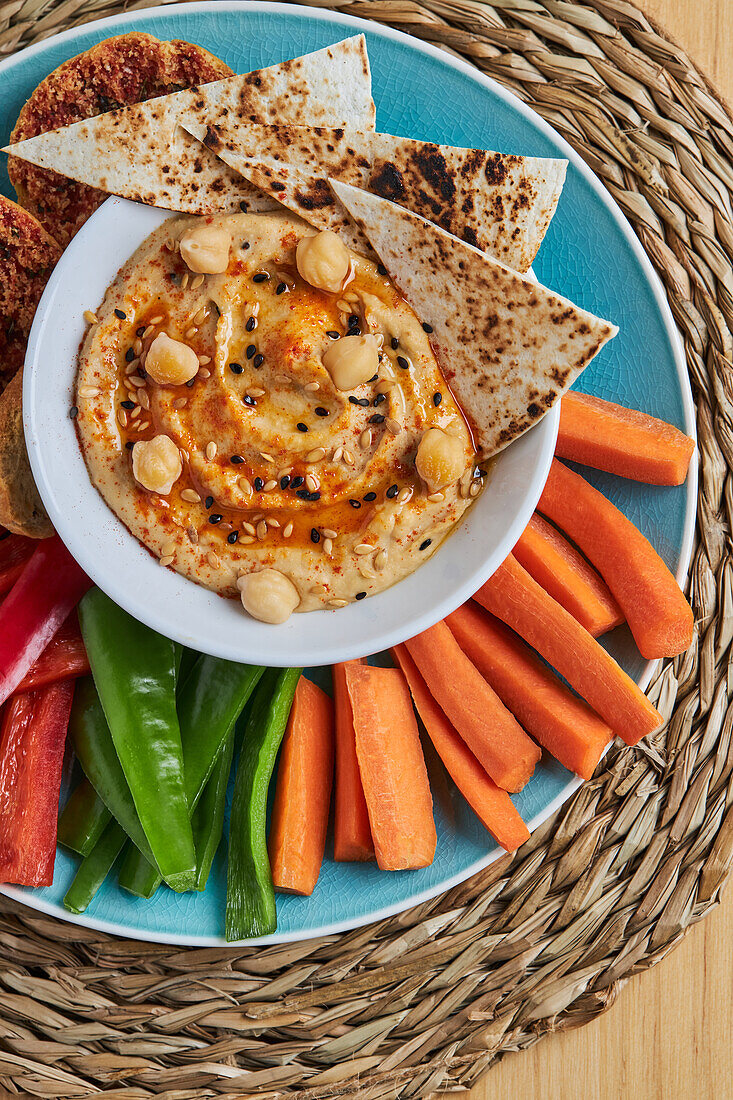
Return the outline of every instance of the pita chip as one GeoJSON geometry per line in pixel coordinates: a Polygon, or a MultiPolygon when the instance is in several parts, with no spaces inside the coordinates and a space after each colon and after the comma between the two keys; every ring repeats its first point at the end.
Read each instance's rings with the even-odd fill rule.
{"type": "Polygon", "coordinates": [[[422,322],[432,326],[430,341],[442,372],[470,423],[478,450],[485,459],[500,451],[534,425],[560,398],[603,345],[619,331],[614,325],[598,318],[395,203],[349,185],[332,181],[334,192],[367,237],[392,278],[422,322]]]}
{"type": "Polygon", "coordinates": [[[371,94],[371,80],[364,35],[358,35],[316,52],[241,76],[234,76],[106,113],[7,147],[6,152],[107,192],[164,208],[196,214],[277,208],[271,197],[262,194],[177,124],[180,116],[214,125],[226,117],[242,123],[271,123],[279,119],[302,125],[347,126],[368,130],[374,127],[375,109],[371,94]]]}

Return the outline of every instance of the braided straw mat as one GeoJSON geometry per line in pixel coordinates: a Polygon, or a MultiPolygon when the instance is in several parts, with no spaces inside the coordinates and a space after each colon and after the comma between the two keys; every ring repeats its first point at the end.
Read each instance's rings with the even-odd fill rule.
{"type": "MultiPolygon", "coordinates": [[[[34,1097],[82,1097],[102,1091],[115,1100],[235,1096],[255,1091],[264,1098],[408,1098],[471,1086],[496,1058],[535,1043],[545,1032],[582,1025],[610,1007],[627,978],[655,964],[716,904],[733,859],[733,568],[730,545],[733,445],[733,120],[712,87],[684,53],[627,0],[423,0],[374,0],[334,5],[338,10],[381,21],[463,55],[531,105],[578,150],[624,210],[664,282],[685,346],[697,407],[702,462],[696,551],[689,581],[699,630],[690,652],[660,667],[649,693],[669,721],[656,737],[632,750],[619,744],[605,758],[602,770],[513,857],[506,856],[466,883],[404,914],[349,934],[269,948],[183,949],[121,940],[41,916],[3,899],[0,915],[0,1087],[34,1097]]],[[[0,7],[0,55],[98,17],[153,4],[90,0],[6,0],[0,7]]]]}

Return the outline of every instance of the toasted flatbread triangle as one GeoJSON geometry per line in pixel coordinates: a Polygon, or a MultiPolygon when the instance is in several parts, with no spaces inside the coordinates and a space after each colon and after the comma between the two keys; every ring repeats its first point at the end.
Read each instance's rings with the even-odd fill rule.
{"type": "Polygon", "coordinates": [[[245,209],[251,210],[274,209],[272,198],[264,196],[177,125],[181,115],[215,124],[225,117],[266,124],[282,118],[292,123],[354,127],[368,130],[374,127],[375,109],[371,94],[371,80],[364,35],[358,35],[313,53],[271,67],[160,97],[33,137],[8,148],[4,151],[102,190],[164,208],[200,214],[245,209]]]}
{"type": "Polygon", "coordinates": [[[370,241],[390,275],[420,319],[432,327],[431,343],[442,371],[471,426],[478,451],[486,458],[501,450],[535,424],[573,382],[617,328],[509,268],[401,206],[357,188],[331,180],[336,195],[370,241]]]}
{"type": "Polygon", "coordinates": [[[565,178],[566,162],[444,146],[391,135],[340,128],[300,127],[286,120],[276,125],[258,126],[227,116],[217,124],[182,115],[179,121],[183,127],[207,145],[226,164],[319,229],[342,229],[346,220],[327,183],[330,178],[369,190],[399,203],[521,272],[529,269],[556,208],[565,178]]]}

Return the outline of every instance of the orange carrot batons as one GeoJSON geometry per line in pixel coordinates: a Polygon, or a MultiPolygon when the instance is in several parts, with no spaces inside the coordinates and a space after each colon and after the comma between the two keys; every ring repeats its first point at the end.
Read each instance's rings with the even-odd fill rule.
{"type": "Polygon", "coordinates": [[[405,643],[431,693],[453,726],[497,785],[510,792],[520,791],[532,775],[541,753],[481,674],[461,649],[446,623],[441,622],[405,643]]]}
{"type": "Polygon", "coordinates": [[[334,759],[334,712],[332,699],[304,676],[298,683],[281,752],[268,846],[274,887],[280,891],[304,895],[311,895],[318,879],[324,853],[329,813],[334,759]]]}
{"type": "Polygon", "coordinates": [[[384,870],[407,870],[428,866],[433,860],[437,841],[430,788],[409,689],[402,673],[396,669],[348,663],[345,674],[353,715],[357,754],[378,866],[384,870]]]}
{"type": "Polygon", "coordinates": [[[623,613],[603,580],[575,548],[553,527],[535,513],[513,550],[514,556],[536,581],[596,638],[624,621],[623,613]]]}
{"type": "Polygon", "coordinates": [[[592,396],[570,391],[562,398],[559,430],[555,455],[633,480],[657,485],[678,485],[684,482],[696,442],[672,425],[639,411],[627,408],[592,396]]]}
{"type": "Polygon", "coordinates": [[[586,703],[571,692],[523,642],[504,625],[473,602],[469,602],[448,617],[446,621],[461,647],[526,730],[563,765],[585,779],[590,778],[605,748],[613,737],[613,731],[586,703]]]}
{"type": "Polygon", "coordinates": [[[694,622],[693,612],[672,573],[645,537],[624,514],[582,477],[554,459],[538,508],[571,538],[599,571],[622,609],[641,654],[648,659],[673,656],[685,651],[692,642],[694,622]]]}
{"type": "Polygon", "coordinates": [[[617,663],[584,628],[534,581],[510,554],[496,572],[475,595],[474,599],[516,632],[548,661],[609,725],[618,734],[629,744],[635,744],[644,736],[657,730],[662,724],[661,716],[638,687],[617,663]]]}
{"type": "Polygon", "coordinates": [[[475,756],[453,728],[431,694],[415,663],[404,645],[398,645],[393,652],[408,682],[416,708],[428,734],[447,771],[481,822],[502,847],[513,852],[530,837],[530,833],[507,793],[496,785],[483,768],[475,756]]]}
{"type": "Polygon", "coordinates": [[[361,862],[374,860],[374,847],[370,829],[368,812],[362,784],[356,750],[352,708],[346,681],[346,670],[351,664],[358,665],[360,661],[333,665],[332,674],[335,716],[336,750],[334,831],[334,859],[338,862],[361,862]]]}

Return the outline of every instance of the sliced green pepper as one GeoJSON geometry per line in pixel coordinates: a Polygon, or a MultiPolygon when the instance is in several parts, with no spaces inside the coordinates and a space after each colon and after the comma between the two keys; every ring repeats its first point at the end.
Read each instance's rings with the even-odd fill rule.
{"type": "Polygon", "coordinates": [[[205,889],[211,869],[223,832],[226,798],[234,751],[234,736],[233,731],[221,751],[194,812],[192,823],[196,850],[197,866],[195,889],[200,892],[205,889]]]}
{"type": "Polygon", "coordinates": [[[116,821],[111,820],[91,852],[81,863],[63,901],[65,908],[74,913],[81,913],[85,911],[112,868],[127,839],[125,832],[116,821]]]}
{"type": "Polygon", "coordinates": [[[285,731],[301,669],[268,669],[263,676],[256,691],[246,726],[237,771],[230,821],[226,921],[226,939],[230,941],[272,933],[277,924],[274,892],[266,843],[266,813],[268,789],[279,747],[285,731]]]}
{"type": "Polygon", "coordinates": [[[180,727],[176,710],[176,653],[174,643],[136,621],[98,589],[91,589],[79,605],[79,619],[95,682],[121,766],[127,780],[140,821],[161,874],[175,891],[185,891],[193,886],[196,862],[189,810],[184,785],[180,727]]]}
{"type": "Polygon", "coordinates": [[[57,839],[59,843],[85,857],[90,853],[113,817],[86,776],[82,778],[70,796],[59,818],[57,839]]]}
{"type": "Polygon", "coordinates": [[[134,844],[130,842],[124,854],[121,864],[118,878],[119,886],[136,896],[148,899],[154,894],[163,881],[157,868],[151,864],[134,844]]]}

